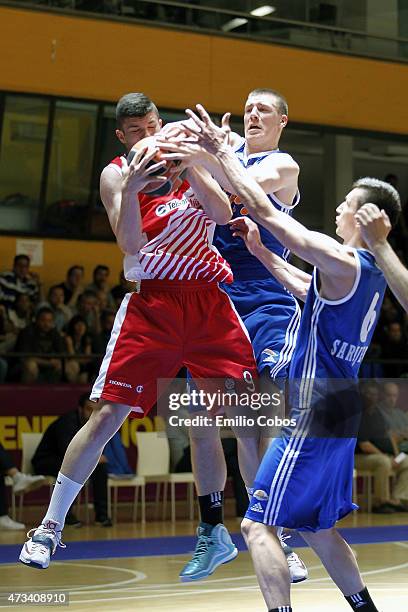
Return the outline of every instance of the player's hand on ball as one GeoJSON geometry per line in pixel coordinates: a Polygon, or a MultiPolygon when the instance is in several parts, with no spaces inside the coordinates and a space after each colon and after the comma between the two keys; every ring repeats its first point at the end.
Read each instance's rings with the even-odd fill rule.
{"type": "MultiPolygon", "coordinates": [[[[148,184],[153,186],[155,185],[159,186],[167,182],[167,177],[158,174],[161,170],[165,170],[167,161],[163,160],[153,163],[160,151],[157,147],[146,146],[134,151],[133,157],[129,163],[124,157],[122,165],[122,174],[123,178],[122,189],[126,189],[137,192],[141,192],[148,184]]],[[[128,157],[129,160],[133,152],[133,148],[128,157]]]]}
{"type": "Polygon", "coordinates": [[[229,143],[229,137],[231,130],[229,125],[230,113],[226,113],[223,117],[221,127],[217,126],[211,119],[205,108],[201,105],[197,103],[196,107],[198,115],[190,109],[186,109],[186,113],[191,121],[184,122],[184,126],[187,133],[196,138],[196,142],[207,151],[212,154],[216,154],[221,148],[229,143]]]}
{"type": "Polygon", "coordinates": [[[229,222],[233,235],[233,236],[242,238],[251,254],[255,255],[257,251],[263,246],[260,235],[258,226],[253,221],[247,217],[238,217],[229,222]]]}
{"type": "Polygon", "coordinates": [[[388,217],[384,210],[380,210],[376,205],[370,203],[366,203],[359,209],[355,215],[355,218],[364,240],[371,250],[377,246],[385,243],[392,226],[388,217]]]}

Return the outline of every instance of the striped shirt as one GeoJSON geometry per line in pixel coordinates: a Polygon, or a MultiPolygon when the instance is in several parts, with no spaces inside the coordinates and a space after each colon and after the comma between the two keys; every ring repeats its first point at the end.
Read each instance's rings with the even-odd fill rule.
{"type": "Polygon", "coordinates": [[[0,274],[0,303],[4,305],[8,308],[13,308],[16,300],[19,295],[24,294],[28,295],[33,302],[37,301],[39,294],[39,289],[37,281],[29,277],[21,279],[13,272],[11,271],[0,274]]]}
{"type": "MultiPolygon", "coordinates": [[[[175,280],[202,280],[210,282],[233,282],[231,267],[212,244],[215,224],[205,213],[186,180],[174,192],[165,196],[154,196],[141,193],[138,196],[143,227],[146,242],[137,255],[126,255],[124,262],[125,275],[128,280],[135,281],[146,279],[175,280]]],[[[117,157],[107,166],[121,173],[122,158],[117,157]]]]}

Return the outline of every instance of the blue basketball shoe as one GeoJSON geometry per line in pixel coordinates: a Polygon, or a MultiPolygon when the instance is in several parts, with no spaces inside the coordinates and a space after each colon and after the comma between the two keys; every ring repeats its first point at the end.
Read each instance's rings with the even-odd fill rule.
{"type": "Polygon", "coordinates": [[[184,567],[180,574],[180,578],[181,582],[187,582],[204,579],[212,574],[218,566],[233,560],[238,555],[238,550],[232,541],[229,533],[225,526],[221,523],[215,526],[204,523],[200,523],[197,532],[198,541],[192,558],[184,567]]]}

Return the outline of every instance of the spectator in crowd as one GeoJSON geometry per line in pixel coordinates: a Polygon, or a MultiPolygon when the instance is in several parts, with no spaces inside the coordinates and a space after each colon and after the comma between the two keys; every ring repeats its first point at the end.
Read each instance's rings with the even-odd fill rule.
{"type": "Polygon", "coordinates": [[[110,338],[115,318],[115,312],[111,310],[103,310],[100,317],[101,329],[100,333],[95,336],[92,341],[92,352],[96,354],[104,355],[106,348],[110,338]]]}
{"type": "Polygon", "coordinates": [[[8,316],[9,320],[13,326],[16,334],[21,330],[27,327],[32,322],[33,308],[33,304],[27,294],[18,294],[15,299],[14,307],[8,310],[8,316]]]}
{"type": "Polygon", "coordinates": [[[60,382],[62,373],[62,360],[58,358],[48,356],[54,354],[64,353],[65,349],[65,342],[54,326],[54,316],[52,310],[48,308],[43,308],[36,313],[35,322],[19,332],[16,345],[16,352],[25,353],[41,354],[41,356],[27,357],[22,357],[22,377],[21,379],[23,383],[33,383],[38,381],[45,382],[60,382]]]}
{"type": "Polygon", "coordinates": [[[379,409],[400,451],[408,453],[408,413],[401,410],[398,406],[399,394],[400,396],[399,385],[395,382],[388,381],[383,384],[382,393],[382,400],[379,405],[379,409]]]}
{"type": "Polygon", "coordinates": [[[18,294],[26,294],[35,305],[41,298],[41,284],[38,275],[30,270],[30,258],[26,255],[19,254],[14,257],[13,270],[0,274],[0,303],[9,309],[13,308],[18,294]]]}
{"type": "Polygon", "coordinates": [[[110,274],[110,270],[108,266],[99,264],[95,268],[93,272],[93,282],[85,288],[95,293],[99,299],[102,299],[101,292],[106,296],[106,304],[101,305],[101,309],[106,308],[112,309],[115,308],[115,303],[113,298],[109,290],[108,279],[110,274]]]}
{"type": "MultiPolygon", "coordinates": [[[[57,477],[67,448],[75,434],[79,431],[89,418],[93,410],[94,404],[88,400],[89,393],[80,396],[77,408],[62,415],[47,428],[33,457],[32,462],[35,472],[57,477]]],[[[107,527],[113,525],[108,515],[107,500],[107,459],[103,453],[98,464],[90,477],[93,490],[93,500],[95,512],[95,522],[107,527]]],[[[66,520],[66,525],[81,526],[80,522],[73,513],[71,508],[66,520]]]]}
{"type": "Polygon", "coordinates": [[[87,383],[93,370],[92,365],[92,359],[90,356],[92,352],[91,339],[88,333],[87,323],[81,315],[75,315],[68,324],[65,338],[67,351],[71,355],[77,357],[77,359],[68,359],[65,368],[65,373],[68,381],[74,383],[79,383],[83,384],[87,383]]]}
{"type": "Polygon", "coordinates": [[[74,265],[69,268],[66,275],[66,280],[58,285],[58,286],[62,288],[64,292],[64,304],[65,304],[72,309],[76,307],[78,298],[83,292],[83,288],[82,284],[84,275],[84,270],[83,266],[78,265],[74,265]]]}
{"type": "MultiPolygon", "coordinates": [[[[385,334],[381,355],[383,359],[398,360],[408,360],[408,346],[406,337],[404,335],[401,324],[398,322],[390,322],[385,329],[385,334]]],[[[392,364],[388,365],[384,365],[384,375],[387,377],[397,378],[404,374],[408,373],[408,364],[392,364]]]]}
{"type": "Polygon", "coordinates": [[[48,301],[42,303],[38,306],[38,310],[43,307],[47,307],[53,311],[55,327],[60,333],[72,317],[72,309],[64,303],[64,291],[61,285],[52,285],[48,292],[48,301]]]}
{"type": "Polygon", "coordinates": [[[132,292],[137,291],[137,283],[126,280],[122,269],[119,276],[119,284],[113,287],[110,293],[114,301],[115,305],[115,310],[118,309],[123,299],[126,294],[132,292]]]}
{"type": "Polygon", "coordinates": [[[98,300],[94,291],[86,290],[79,296],[75,313],[83,317],[87,324],[89,333],[92,335],[96,335],[100,333],[101,328],[100,323],[100,310],[98,300]]]}
{"type": "Polygon", "coordinates": [[[13,483],[12,487],[15,494],[19,494],[27,492],[43,485],[45,481],[44,476],[39,475],[35,476],[22,473],[16,467],[10,455],[0,443],[0,529],[11,530],[25,530],[26,528],[24,524],[14,521],[8,514],[7,496],[5,482],[5,476],[9,476],[13,483]]]}
{"type": "Polygon", "coordinates": [[[373,472],[374,478],[374,503],[373,512],[384,514],[402,511],[408,511],[408,457],[398,464],[395,459],[399,452],[388,426],[378,407],[379,395],[378,386],[374,383],[367,383],[362,386],[361,393],[363,404],[363,412],[360,430],[358,435],[357,452],[355,459],[356,468],[373,472]],[[389,476],[396,473],[397,483],[391,497],[389,476]]]}

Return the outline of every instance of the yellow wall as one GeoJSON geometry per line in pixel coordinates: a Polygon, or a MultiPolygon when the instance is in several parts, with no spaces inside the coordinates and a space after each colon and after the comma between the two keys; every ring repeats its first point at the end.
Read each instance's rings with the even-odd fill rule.
{"type": "MultiPolygon", "coordinates": [[[[85,267],[85,283],[91,282],[93,268],[98,264],[106,264],[111,268],[110,282],[112,286],[117,284],[120,271],[122,267],[122,255],[115,243],[101,242],[71,241],[66,240],[46,239],[43,246],[44,258],[44,263],[42,267],[32,267],[34,271],[39,273],[46,289],[51,285],[65,280],[65,273],[68,268],[77,263],[85,267]]],[[[0,271],[11,268],[13,258],[16,254],[16,237],[1,236],[0,241],[0,271]]]]}
{"type": "Polygon", "coordinates": [[[145,91],[161,106],[181,108],[201,101],[213,112],[231,111],[240,115],[246,94],[252,87],[271,86],[284,92],[289,101],[291,118],[296,121],[398,133],[408,133],[408,65],[397,64],[310,51],[275,45],[161,29],[100,19],[78,18],[34,11],[0,8],[0,39],[3,43],[0,58],[0,89],[97,99],[114,100],[127,91],[145,91]]]}

